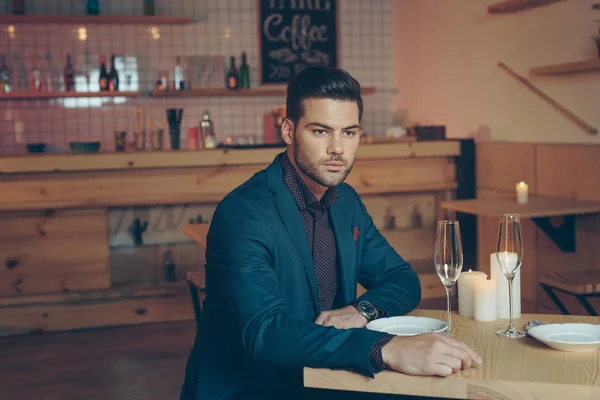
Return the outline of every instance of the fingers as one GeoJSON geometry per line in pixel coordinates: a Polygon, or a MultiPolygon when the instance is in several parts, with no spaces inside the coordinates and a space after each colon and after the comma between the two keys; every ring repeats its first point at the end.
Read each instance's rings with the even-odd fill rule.
{"type": "Polygon", "coordinates": [[[444,354],[439,356],[439,364],[449,366],[452,370],[452,372],[458,372],[461,370],[462,366],[462,360],[458,358],[448,355],[444,354]]]}
{"type": "Polygon", "coordinates": [[[321,312],[315,321],[314,323],[318,325],[324,325],[329,316],[329,313],[327,312],[321,312]]]}
{"type": "Polygon", "coordinates": [[[453,371],[453,370],[450,366],[443,364],[434,364],[431,368],[430,374],[445,377],[452,375],[453,371]]]}
{"type": "Polygon", "coordinates": [[[455,348],[458,348],[466,351],[470,359],[476,363],[481,365],[482,360],[478,353],[473,349],[465,344],[464,342],[453,339],[443,335],[440,335],[446,343],[455,348]]]}
{"type": "Polygon", "coordinates": [[[462,365],[463,369],[469,369],[474,361],[468,351],[461,347],[448,346],[445,352],[446,355],[454,358],[460,360],[462,365]]]}

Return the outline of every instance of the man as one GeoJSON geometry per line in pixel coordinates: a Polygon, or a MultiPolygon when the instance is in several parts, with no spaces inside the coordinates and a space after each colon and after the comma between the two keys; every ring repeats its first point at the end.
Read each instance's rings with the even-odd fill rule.
{"type": "Polygon", "coordinates": [[[362,103],[359,83],[343,70],[310,66],[298,73],[288,86],[286,118],[281,133],[288,147],[264,170],[259,172],[224,198],[215,211],[207,238],[206,265],[206,297],[194,347],[189,359],[181,397],[187,399],[291,399],[302,393],[302,367],[348,368],[369,377],[385,368],[416,375],[447,375],[480,361],[479,356],[464,344],[441,335],[430,334],[413,337],[398,337],[364,329],[367,322],[376,318],[407,314],[419,304],[421,294],[419,279],[408,263],[397,254],[375,227],[357,193],[343,181],[351,171],[359,144],[362,103]],[[356,299],[357,282],[369,291],[356,299]]]}

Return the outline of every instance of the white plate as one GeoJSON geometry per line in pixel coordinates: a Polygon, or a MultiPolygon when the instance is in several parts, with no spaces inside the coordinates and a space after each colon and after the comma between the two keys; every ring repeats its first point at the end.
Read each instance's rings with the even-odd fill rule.
{"type": "Polygon", "coordinates": [[[436,319],[425,317],[403,316],[399,316],[397,317],[384,318],[369,322],[366,326],[367,329],[393,334],[399,336],[412,336],[427,333],[440,333],[447,330],[447,323],[436,319]]]}
{"type": "Polygon", "coordinates": [[[566,323],[562,324],[546,324],[530,328],[528,331],[531,336],[552,348],[563,351],[588,351],[600,348],[600,325],[587,324],[583,323],[566,323]]]}

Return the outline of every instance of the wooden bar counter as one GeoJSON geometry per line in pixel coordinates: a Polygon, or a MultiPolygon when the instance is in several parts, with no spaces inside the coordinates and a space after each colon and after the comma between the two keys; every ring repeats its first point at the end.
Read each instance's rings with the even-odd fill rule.
{"type": "MultiPolygon", "coordinates": [[[[463,399],[508,399],[513,400],[596,399],[600,397],[600,355],[599,351],[575,352],[565,352],[554,350],[531,337],[519,339],[505,339],[496,335],[495,331],[506,328],[508,321],[479,322],[453,314],[453,324],[454,336],[474,348],[482,356],[483,362],[480,366],[456,373],[447,378],[410,376],[390,371],[384,371],[372,379],[347,371],[305,368],[304,382],[307,387],[352,391],[463,399]]],[[[515,324],[520,330],[532,319],[556,323],[579,322],[596,324],[600,322],[598,317],[522,314],[520,319],[515,320],[515,324]]],[[[409,315],[432,317],[445,321],[445,311],[417,310],[409,315]]]]}
{"type": "MultiPolygon", "coordinates": [[[[139,271],[129,274],[134,278],[148,276],[142,268],[151,261],[160,267],[160,250],[153,252],[142,246],[127,249],[111,247],[111,214],[121,210],[195,206],[214,207],[230,191],[268,165],[284,148],[272,148],[82,154],[36,154],[0,158],[0,335],[96,326],[192,319],[193,315],[183,276],[176,282],[163,282],[159,279],[118,280],[124,266],[121,260],[116,266],[114,258],[132,259],[139,271]],[[133,253],[147,250],[145,258],[134,258],[133,253]]],[[[452,199],[457,184],[455,160],[461,153],[460,141],[361,144],[353,170],[347,180],[362,196],[377,225],[383,228],[384,215],[394,208],[406,215],[418,204],[424,219],[416,229],[408,229],[408,217],[397,216],[396,223],[400,228],[386,230],[386,237],[403,248],[403,254],[409,253],[415,261],[431,258],[434,221],[442,212],[440,202],[452,199]]],[[[184,237],[188,242],[181,251],[201,269],[202,255],[199,245],[184,237]]],[[[425,279],[425,291],[431,285],[430,296],[444,296],[441,290],[425,279]]],[[[173,229],[182,232],[181,220],[173,229]]]]}

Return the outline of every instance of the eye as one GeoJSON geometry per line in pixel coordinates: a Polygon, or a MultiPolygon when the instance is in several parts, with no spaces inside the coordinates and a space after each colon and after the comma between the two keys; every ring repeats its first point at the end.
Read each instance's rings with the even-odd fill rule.
{"type": "Polygon", "coordinates": [[[348,131],[344,132],[346,136],[351,137],[353,137],[357,135],[357,132],[353,131],[348,131]]]}
{"type": "Polygon", "coordinates": [[[327,134],[327,131],[320,129],[316,129],[318,130],[313,130],[313,133],[315,133],[315,135],[321,136],[327,134]]]}

